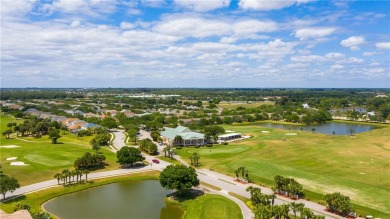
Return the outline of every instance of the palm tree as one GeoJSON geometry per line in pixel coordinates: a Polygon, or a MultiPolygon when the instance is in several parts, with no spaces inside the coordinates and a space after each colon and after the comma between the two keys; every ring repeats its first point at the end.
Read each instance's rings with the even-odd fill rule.
{"type": "Polygon", "coordinates": [[[174,142],[175,144],[180,143],[180,145],[182,145],[183,139],[183,137],[179,135],[177,135],[176,137],[175,135],[174,142]]]}
{"type": "Polygon", "coordinates": [[[190,157],[191,161],[191,165],[192,165],[196,167],[198,166],[198,161],[200,157],[199,156],[195,151],[190,157]]]}
{"type": "Polygon", "coordinates": [[[69,174],[69,170],[66,169],[62,171],[62,175],[64,178],[64,184],[68,183],[67,182],[67,179],[69,174]]]}
{"type": "Polygon", "coordinates": [[[300,211],[304,206],[304,204],[302,203],[292,202],[291,204],[290,202],[290,207],[294,214],[294,217],[297,218],[296,213],[296,212],[300,212],[300,211]]]}
{"type": "Polygon", "coordinates": [[[58,173],[54,175],[54,179],[55,177],[58,181],[58,186],[60,184],[61,174],[62,173],[58,173]]]}
{"type": "Polygon", "coordinates": [[[271,200],[271,204],[273,207],[274,203],[276,196],[275,194],[272,194],[269,196],[271,200]]]}
{"type": "Polygon", "coordinates": [[[289,207],[291,207],[287,204],[283,204],[281,205],[280,206],[281,216],[285,218],[285,219],[289,219],[289,207]]]}
{"type": "Polygon", "coordinates": [[[314,215],[312,211],[311,210],[311,209],[303,207],[300,213],[301,213],[301,217],[299,218],[304,219],[309,218],[307,219],[313,218],[314,215]]]}
{"type": "Polygon", "coordinates": [[[167,158],[167,147],[164,147],[163,150],[165,158],[166,156],[167,158]]]}
{"type": "Polygon", "coordinates": [[[193,154],[189,157],[191,161],[191,166],[193,166],[193,162],[194,158],[193,154]]]}
{"type": "Polygon", "coordinates": [[[239,168],[234,171],[234,172],[236,176],[236,179],[239,180],[239,172],[240,174],[239,168]]]}
{"type": "Polygon", "coordinates": [[[88,170],[83,170],[83,172],[85,175],[86,182],[88,182],[88,174],[91,172],[88,170]]]}
{"type": "Polygon", "coordinates": [[[169,143],[166,147],[166,149],[168,153],[168,157],[172,158],[173,153],[172,152],[172,147],[169,143]]]}

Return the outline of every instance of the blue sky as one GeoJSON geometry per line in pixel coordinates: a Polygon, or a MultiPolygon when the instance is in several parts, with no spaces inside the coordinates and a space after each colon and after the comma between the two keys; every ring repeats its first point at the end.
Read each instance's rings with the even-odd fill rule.
{"type": "Polygon", "coordinates": [[[349,87],[353,88],[390,87],[390,1],[372,1],[260,0],[121,0],[1,0],[1,87],[257,87],[261,88],[278,87],[321,87],[328,88],[349,87]]]}

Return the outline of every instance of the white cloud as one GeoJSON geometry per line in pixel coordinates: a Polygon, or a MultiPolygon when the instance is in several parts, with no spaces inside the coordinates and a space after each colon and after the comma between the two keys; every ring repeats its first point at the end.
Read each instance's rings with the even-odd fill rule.
{"type": "Polygon", "coordinates": [[[357,36],[352,36],[346,39],[341,41],[340,44],[341,45],[345,47],[349,47],[352,50],[358,50],[361,48],[357,47],[365,42],[365,39],[363,37],[357,36]]]}
{"type": "Polygon", "coordinates": [[[75,21],[71,21],[73,22],[69,25],[72,27],[79,27],[81,24],[81,22],[77,20],[75,21]]]}
{"type": "Polygon", "coordinates": [[[154,30],[158,32],[176,36],[187,37],[191,37],[202,38],[212,36],[220,36],[225,35],[229,33],[231,28],[229,24],[223,21],[211,20],[195,17],[182,17],[180,18],[174,19],[163,22],[154,27],[154,30]]]}
{"type": "Polygon", "coordinates": [[[335,64],[337,65],[333,65],[332,64],[331,69],[342,69],[345,67],[343,65],[335,64]]]}
{"type": "Polygon", "coordinates": [[[324,56],[328,59],[331,60],[337,60],[341,59],[345,57],[345,55],[341,53],[328,53],[324,56]]]}
{"type": "Polygon", "coordinates": [[[381,43],[377,43],[375,44],[378,49],[390,49],[390,42],[379,42],[381,43]]]}
{"type": "Polygon", "coordinates": [[[240,0],[238,4],[240,8],[244,9],[245,10],[263,10],[261,11],[273,10],[291,6],[291,5],[296,4],[307,3],[311,1],[312,0],[240,0]]]}
{"type": "Polygon", "coordinates": [[[174,0],[174,3],[179,6],[182,7],[196,11],[208,11],[224,7],[228,7],[230,3],[230,0],[213,0],[209,1],[205,0],[174,0]]]}
{"type": "Polygon", "coordinates": [[[323,57],[318,55],[308,55],[306,56],[292,56],[291,59],[292,62],[322,62],[327,60],[323,57]]]}
{"type": "Polygon", "coordinates": [[[295,35],[295,37],[300,38],[298,39],[303,40],[313,38],[319,38],[324,37],[331,34],[336,31],[336,28],[332,27],[311,27],[309,28],[303,28],[296,30],[295,35]]]}
{"type": "Polygon", "coordinates": [[[136,26],[132,23],[126,22],[121,22],[120,24],[120,28],[123,29],[134,29],[135,27],[136,26]]]}
{"type": "Polygon", "coordinates": [[[379,55],[383,53],[375,52],[365,52],[364,51],[363,56],[370,56],[379,55]]]}
{"type": "Polygon", "coordinates": [[[59,0],[48,3],[42,5],[41,10],[50,14],[58,12],[65,14],[72,14],[80,16],[91,16],[96,17],[102,14],[107,14],[111,13],[115,11],[118,4],[117,0],[59,0]]]}
{"type": "Polygon", "coordinates": [[[339,61],[339,63],[351,63],[360,64],[365,62],[363,61],[365,60],[354,57],[350,57],[350,58],[339,61]]]}
{"type": "Polygon", "coordinates": [[[20,18],[31,11],[33,8],[36,1],[37,0],[2,0],[0,9],[1,11],[1,15],[2,19],[7,18],[20,18]]]}
{"type": "Polygon", "coordinates": [[[278,28],[276,23],[272,21],[261,21],[253,19],[249,20],[245,20],[234,23],[232,28],[235,36],[243,36],[250,35],[255,33],[264,32],[271,32],[275,31],[278,28]]]}
{"type": "Polygon", "coordinates": [[[221,19],[210,19],[199,17],[191,17],[179,16],[177,17],[169,18],[161,22],[154,27],[155,31],[171,35],[185,37],[189,37],[202,38],[214,36],[229,36],[226,38],[221,39],[221,42],[230,43],[237,41],[239,39],[264,39],[264,36],[255,35],[258,33],[272,32],[278,29],[277,23],[270,21],[264,21],[253,19],[249,19],[232,22],[221,19]]]}

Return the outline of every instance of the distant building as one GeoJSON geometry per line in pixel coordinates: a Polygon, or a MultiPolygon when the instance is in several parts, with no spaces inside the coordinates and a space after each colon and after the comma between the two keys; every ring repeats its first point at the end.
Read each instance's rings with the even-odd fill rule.
{"type": "Polygon", "coordinates": [[[311,107],[306,103],[301,105],[304,107],[302,108],[306,109],[311,107]]]}
{"type": "Polygon", "coordinates": [[[232,140],[238,139],[242,137],[241,134],[242,133],[230,133],[226,134],[218,136],[218,142],[224,142],[232,140]]]}
{"type": "Polygon", "coordinates": [[[161,135],[166,143],[170,143],[174,145],[181,145],[185,146],[196,145],[204,145],[206,142],[204,134],[196,132],[191,131],[189,128],[183,126],[179,126],[175,128],[166,128],[162,133],[161,131],[161,135]],[[175,143],[173,139],[177,136],[181,136],[184,140],[181,142],[175,143]]]}

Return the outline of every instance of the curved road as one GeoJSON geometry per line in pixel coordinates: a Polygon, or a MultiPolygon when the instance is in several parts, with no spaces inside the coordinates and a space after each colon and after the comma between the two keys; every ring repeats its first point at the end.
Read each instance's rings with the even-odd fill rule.
{"type": "MultiPolygon", "coordinates": [[[[263,193],[272,194],[273,192],[271,189],[253,184],[243,184],[235,182],[233,177],[205,169],[197,169],[198,176],[199,180],[222,189],[221,191],[217,191],[210,189],[214,193],[222,195],[237,203],[241,209],[244,218],[249,219],[254,218],[252,211],[248,208],[244,202],[228,194],[228,192],[232,192],[248,198],[250,198],[250,194],[245,189],[250,186],[259,187],[263,193]]],[[[116,170],[92,173],[88,174],[88,179],[95,179],[142,172],[153,170],[162,171],[167,166],[172,164],[161,160],[159,164],[155,164],[151,161],[156,157],[144,154],[146,160],[152,165],[137,168],[127,169],[120,169],[116,170]]],[[[12,195],[18,195],[30,193],[53,187],[58,186],[56,178],[55,179],[22,187],[16,190],[12,195]]],[[[326,219],[343,218],[343,217],[324,211],[325,207],[316,203],[304,200],[299,200],[295,202],[305,203],[305,207],[312,209],[315,213],[325,215],[326,219]]],[[[126,136],[121,130],[117,130],[113,132],[116,138],[113,143],[116,148],[119,149],[125,145],[124,140],[126,136]]],[[[277,196],[274,203],[279,204],[293,202],[292,200],[279,196],[277,196]]],[[[151,136],[146,133],[141,132],[141,138],[145,138],[151,136]]],[[[184,164],[189,165],[178,156],[174,157],[184,164]]],[[[157,146],[161,149],[161,146],[157,146]]]]}

